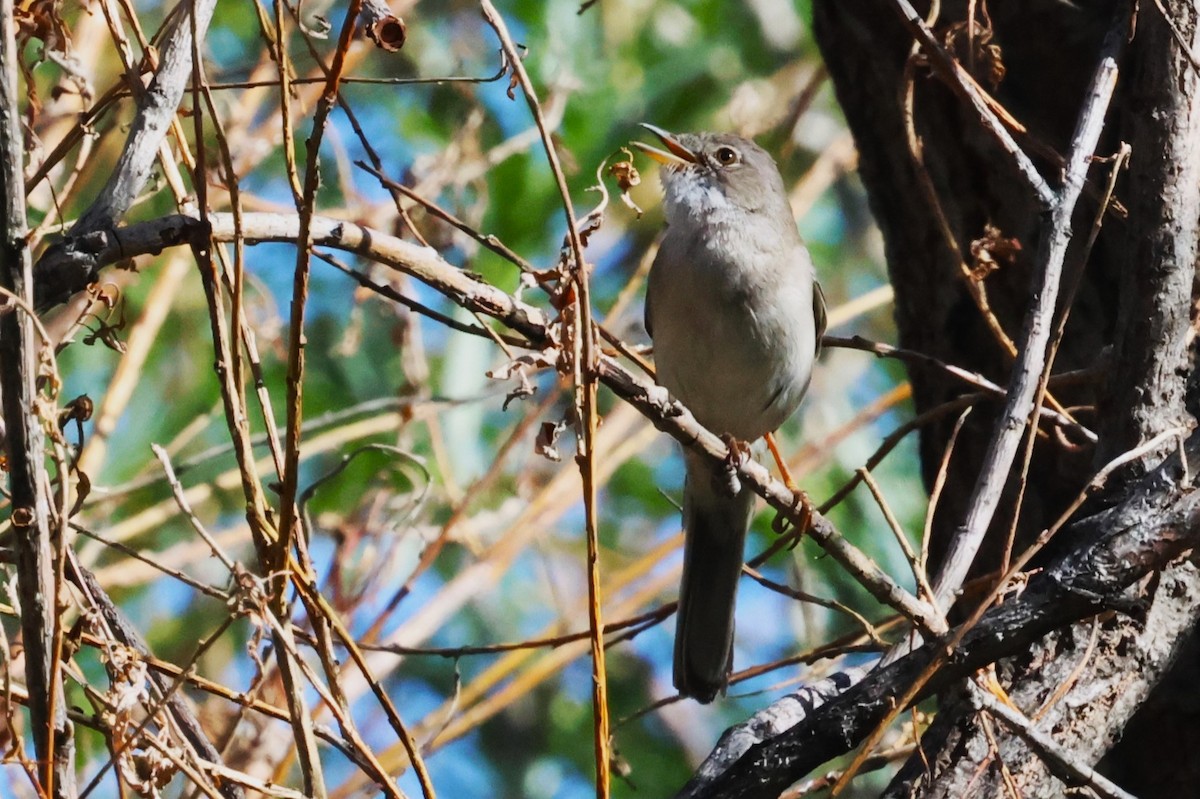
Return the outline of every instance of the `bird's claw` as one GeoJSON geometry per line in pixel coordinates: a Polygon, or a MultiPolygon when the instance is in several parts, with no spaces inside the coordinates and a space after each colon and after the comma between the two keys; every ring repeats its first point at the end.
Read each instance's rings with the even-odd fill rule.
{"type": "Polygon", "coordinates": [[[791,522],[792,514],[777,513],[771,524],[773,531],[779,535],[789,534],[793,539],[788,548],[793,549],[797,546],[803,536],[811,527],[814,511],[811,501],[806,492],[797,488],[789,486],[792,490],[792,502],[790,508],[793,514],[798,512],[797,518],[798,522],[793,528],[791,522]]]}
{"type": "Polygon", "coordinates": [[[715,481],[717,489],[728,496],[735,496],[741,492],[742,487],[738,472],[751,457],[750,447],[746,442],[738,440],[729,434],[725,434],[720,437],[728,450],[721,469],[716,472],[715,481]]]}
{"type": "Polygon", "coordinates": [[[729,466],[734,469],[741,468],[751,458],[751,449],[749,444],[745,441],[737,439],[729,433],[721,435],[721,439],[728,449],[728,453],[726,457],[726,461],[729,466]]]}

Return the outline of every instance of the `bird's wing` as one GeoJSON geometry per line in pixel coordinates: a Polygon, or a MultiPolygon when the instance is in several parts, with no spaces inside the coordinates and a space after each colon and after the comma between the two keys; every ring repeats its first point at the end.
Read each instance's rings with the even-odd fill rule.
{"type": "Polygon", "coordinates": [[[653,339],[653,333],[651,321],[651,307],[652,293],[647,285],[647,290],[645,294],[643,321],[645,329],[648,335],[653,339]]]}
{"type": "Polygon", "coordinates": [[[663,239],[659,239],[659,250],[656,254],[646,281],[646,285],[643,314],[643,322],[647,333],[652,340],[654,336],[652,324],[652,305],[655,286],[662,277],[655,274],[663,268],[659,261],[662,256],[662,247],[663,239]]]}
{"type": "Polygon", "coordinates": [[[826,303],[824,295],[819,283],[814,280],[813,285],[813,312],[816,330],[815,341],[815,353],[819,356],[822,346],[822,338],[826,330],[827,324],[827,320],[826,303]]]}

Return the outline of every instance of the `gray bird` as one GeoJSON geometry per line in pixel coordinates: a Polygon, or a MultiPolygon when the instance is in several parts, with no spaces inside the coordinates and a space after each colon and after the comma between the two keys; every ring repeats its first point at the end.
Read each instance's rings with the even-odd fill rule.
{"type": "MultiPolygon", "coordinates": [[[[646,124],[667,149],[635,144],[660,163],[667,229],[649,276],[645,313],[646,327],[653,340],[657,381],[686,406],[706,429],[748,443],[776,430],[798,407],[807,389],[825,325],[824,304],[809,255],[797,231],[778,168],[768,153],[751,141],[731,134],[674,134],[646,124]]],[[[735,600],[755,495],[747,487],[736,490],[693,452],[685,450],[686,478],[683,505],[685,544],[674,653],[674,684],[680,693],[706,703],[724,691],[732,665],[735,600]]]]}

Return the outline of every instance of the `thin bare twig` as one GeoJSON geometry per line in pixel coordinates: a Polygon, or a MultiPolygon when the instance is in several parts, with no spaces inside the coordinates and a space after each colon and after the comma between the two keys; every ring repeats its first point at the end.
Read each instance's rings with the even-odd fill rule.
{"type": "Polygon", "coordinates": [[[763,575],[755,569],[744,565],[743,572],[760,585],[767,589],[800,602],[809,603],[844,614],[854,620],[863,630],[863,634],[876,645],[882,647],[887,645],[873,625],[861,614],[848,606],[835,600],[828,600],[791,587],[770,579],[763,575]]]}
{"type": "Polygon", "coordinates": [[[1120,26],[1110,33],[1080,115],[1070,153],[1062,190],[1054,198],[1050,220],[1042,236],[1032,295],[1037,299],[1027,317],[1019,356],[1010,381],[1005,409],[997,423],[970,500],[967,518],[956,530],[941,571],[935,582],[936,600],[941,609],[948,608],[967,573],[995,512],[1021,437],[1035,406],[1034,399],[1046,361],[1052,321],[1066,252],[1072,233],[1071,221],[1117,80],[1116,55],[1123,41],[1120,26]]]}
{"type": "MultiPolygon", "coordinates": [[[[946,248],[958,265],[960,274],[967,290],[993,336],[1009,358],[1016,357],[1016,347],[1008,333],[1003,327],[991,308],[985,283],[974,278],[962,257],[962,252],[934,184],[925,161],[923,143],[916,130],[915,103],[917,54],[920,46],[914,42],[911,54],[905,66],[904,112],[905,134],[918,185],[924,195],[946,248]]],[[[934,16],[935,12],[932,8],[929,15],[934,16]]]]}
{"type": "MultiPolygon", "coordinates": [[[[857,335],[848,338],[827,336],[822,339],[825,346],[853,349],[872,353],[881,358],[893,358],[913,364],[938,369],[962,381],[997,397],[1005,396],[1006,390],[981,374],[947,363],[927,354],[871,340],[857,335]]],[[[1093,443],[1097,440],[1097,434],[1073,419],[1051,408],[1038,407],[1038,415],[1074,432],[1093,443]]]]}
{"type": "MultiPolygon", "coordinates": [[[[1066,250],[1072,236],[1071,218],[1101,131],[1117,77],[1116,55],[1121,48],[1123,27],[1115,24],[1109,33],[1078,120],[1061,192],[1054,199],[1049,222],[1042,236],[1032,295],[1037,299],[1026,317],[1022,345],[1010,382],[1007,404],[995,428],[968,506],[967,519],[956,529],[934,586],[934,603],[943,613],[949,610],[962,586],[996,510],[1023,432],[1034,419],[1035,398],[1046,366],[1052,322],[1066,250]]],[[[927,665],[894,708],[881,719],[863,743],[839,785],[843,789],[860,763],[875,749],[891,722],[943,664],[945,655],[938,655],[927,665]]],[[[943,652],[951,652],[970,628],[970,623],[963,625],[943,652]]],[[[899,646],[889,659],[894,659],[916,642],[899,646]]],[[[990,601],[975,612],[974,620],[990,605],[990,601]]],[[[906,7],[906,0],[895,0],[906,7]]]]}
{"type": "Polygon", "coordinates": [[[1058,196],[1041,175],[1030,159],[1017,144],[984,98],[976,83],[952,55],[941,44],[931,29],[907,0],[893,0],[896,10],[912,34],[922,46],[932,65],[951,89],[973,107],[983,124],[1010,156],[1019,171],[1044,207],[1049,209],[1058,205],[1058,196]]]}
{"type": "Polygon", "coordinates": [[[1038,729],[1032,721],[1017,711],[1000,702],[993,696],[967,680],[970,702],[978,710],[985,710],[1000,720],[1007,727],[1025,741],[1067,785],[1086,785],[1104,799],[1135,799],[1132,794],[1125,791],[1056,742],[1047,734],[1038,729]]]}
{"type": "Polygon", "coordinates": [[[160,446],[156,444],[151,444],[152,451],[161,463],[166,478],[172,489],[172,493],[181,510],[195,531],[209,546],[213,555],[218,558],[227,570],[232,574],[234,570],[234,562],[217,542],[212,538],[191,507],[172,467],[168,453],[160,446]]]}
{"type": "MultiPolygon", "coordinates": [[[[521,650],[558,647],[565,644],[588,639],[591,635],[590,629],[575,632],[543,637],[538,637],[515,642],[454,647],[410,647],[392,644],[380,645],[361,645],[362,651],[374,651],[387,652],[405,656],[432,656],[450,658],[496,654],[521,650]]],[[[633,617],[607,623],[603,632],[607,634],[624,632],[631,629],[640,631],[669,617],[675,611],[675,603],[671,602],[633,617]]]]}
{"type": "Polygon", "coordinates": [[[603,623],[601,604],[596,481],[595,476],[595,440],[598,424],[596,401],[597,378],[596,335],[593,325],[588,270],[583,251],[583,245],[565,177],[533,86],[502,18],[489,0],[481,0],[484,18],[496,31],[533,116],[550,166],[558,188],[567,222],[567,235],[573,262],[571,266],[573,333],[570,347],[564,347],[572,370],[577,414],[580,421],[577,461],[582,476],[588,563],[589,620],[593,633],[591,642],[595,764],[597,777],[596,790],[598,799],[607,799],[610,792],[610,744],[605,654],[602,637],[603,623]]]}
{"type": "Polygon", "coordinates": [[[1170,30],[1172,35],[1175,39],[1180,51],[1185,54],[1194,70],[1200,73],[1200,60],[1180,28],[1178,23],[1164,4],[1163,0],[1154,0],[1154,3],[1170,30]]]}
{"type": "MultiPolygon", "coordinates": [[[[352,251],[419,279],[466,309],[488,315],[528,338],[531,343],[549,348],[555,342],[544,312],[448,264],[436,252],[350,222],[315,216],[312,223],[312,243],[352,251]]],[[[679,403],[669,400],[664,391],[637,376],[610,358],[600,357],[598,369],[600,380],[682,444],[702,450],[718,463],[728,455],[726,447],[717,436],[703,429],[679,403]]],[[[938,624],[933,610],[897,584],[857,548],[841,537],[827,520],[815,517],[813,538],[851,572],[873,596],[923,625],[938,624]]],[[[195,219],[176,215],[107,232],[95,256],[99,261],[133,253],[157,251],[190,239],[195,219]]],[[[777,511],[794,522],[801,521],[791,492],[752,459],[739,472],[739,476],[777,511]]],[[[299,229],[296,215],[245,213],[242,228],[247,241],[296,241],[299,229]]],[[[215,240],[227,240],[234,234],[229,214],[210,214],[211,233],[215,240]]]]}
{"type": "Polygon", "coordinates": [[[902,527],[892,511],[881,489],[868,470],[861,467],[858,471],[876,502],[905,557],[913,574],[918,591],[918,596],[928,599],[932,599],[933,593],[932,588],[929,584],[923,561],[913,550],[902,527]]]}
{"type": "MultiPolygon", "coordinates": [[[[933,485],[929,492],[928,504],[922,532],[920,562],[923,571],[927,568],[934,518],[949,471],[949,467],[955,445],[962,428],[973,407],[968,405],[958,416],[947,440],[933,485]]],[[[928,597],[932,602],[932,591],[928,597]]]]}
{"type": "MultiPolygon", "coordinates": [[[[1109,179],[1083,248],[1065,275],[1063,297],[1050,339],[1047,345],[1047,353],[1034,398],[1034,414],[1041,414],[1054,363],[1065,333],[1065,329],[1093,247],[1097,239],[1114,192],[1118,177],[1130,154],[1130,147],[1123,142],[1117,154],[1113,156],[1109,179]]],[[[1007,571],[1015,541],[1036,440],[1036,426],[1030,425],[1025,440],[1025,448],[1019,475],[1019,485],[1012,507],[1010,526],[1001,559],[1000,571],[1007,571]]]]}
{"type": "Polygon", "coordinates": [[[355,165],[377,179],[384,188],[402,195],[419,204],[429,213],[466,234],[483,246],[514,264],[523,272],[533,273],[538,271],[534,266],[506,245],[495,234],[483,234],[437,204],[405,185],[393,180],[385,175],[378,166],[369,165],[362,161],[356,161],[355,165]]]}
{"type": "MultiPolygon", "coordinates": [[[[39,339],[32,310],[34,285],[22,169],[24,155],[17,76],[20,55],[15,38],[15,9],[10,0],[0,0],[0,238],[0,302],[5,306],[0,316],[0,391],[5,429],[4,443],[11,496],[10,520],[17,552],[17,590],[22,607],[21,619],[26,684],[30,695],[31,734],[38,762],[37,776],[45,796],[66,799],[75,795],[74,744],[62,686],[61,639],[58,630],[59,583],[56,579],[56,549],[52,540],[45,451],[44,415],[53,411],[40,407],[46,400],[37,389],[41,351],[50,343],[39,339]]],[[[60,537],[59,546],[68,546],[60,537]]]]}
{"type": "MultiPolygon", "coordinates": [[[[281,575],[274,582],[270,603],[274,616],[280,619],[282,625],[271,630],[279,650],[277,659],[284,682],[297,739],[297,748],[306,792],[323,798],[326,794],[323,773],[311,720],[294,671],[305,668],[304,661],[279,645],[292,642],[287,612],[286,576],[291,570],[290,554],[294,543],[302,559],[308,543],[298,531],[296,498],[298,486],[303,413],[303,381],[305,365],[305,322],[312,249],[311,227],[317,189],[320,183],[319,157],[327,119],[335,104],[341,77],[361,6],[360,0],[351,0],[346,10],[327,80],[313,116],[312,129],[306,144],[307,154],[302,192],[294,194],[299,220],[288,336],[286,426],[283,473],[281,477],[279,537],[261,552],[263,573],[281,575]]],[[[326,625],[320,614],[313,612],[312,617],[319,636],[323,635],[326,625]]],[[[301,563],[301,574],[291,574],[298,585],[311,570],[307,563],[301,563]]],[[[291,120],[285,115],[282,120],[286,143],[290,134],[291,120]]],[[[283,59],[283,29],[275,30],[280,42],[278,56],[283,59]]],[[[335,712],[341,705],[331,697],[328,704],[335,712]]],[[[277,2],[277,25],[281,26],[283,17],[277,2]]],[[[343,724],[343,731],[353,736],[353,727],[343,724]]],[[[285,109],[288,101],[286,85],[282,94],[285,109]]],[[[285,73],[288,65],[282,61],[278,66],[285,73]]],[[[422,779],[422,788],[427,787],[427,780],[422,779]]]]}
{"type": "Polygon", "coordinates": [[[79,236],[114,225],[130,207],[148,180],[160,145],[173,121],[192,70],[193,24],[197,39],[204,39],[217,0],[195,0],[181,13],[175,15],[174,24],[159,51],[160,65],[139,104],[139,111],[131,125],[126,144],[113,169],[108,181],[91,205],[80,217],[71,231],[71,236],[79,236]]]}

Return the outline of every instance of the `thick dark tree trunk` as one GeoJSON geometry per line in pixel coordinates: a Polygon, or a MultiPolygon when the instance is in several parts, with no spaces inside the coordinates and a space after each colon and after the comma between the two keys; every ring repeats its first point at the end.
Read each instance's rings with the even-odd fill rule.
{"type": "MultiPolygon", "coordinates": [[[[896,291],[896,318],[901,345],[975,370],[1004,385],[1013,359],[990,329],[972,296],[963,267],[975,267],[971,244],[987,239],[987,226],[1020,245],[1008,261],[998,252],[999,267],[980,282],[1000,326],[1015,340],[1030,298],[1030,273],[1043,220],[1036,198],[996,139],[984,130],[977,116],[923,66],[914,66],[915,123],[929,180],[954,243],[948,242],[932,202],[922,189],[921,171],[910,153],[904,118],[905,71],[913,41],[888,0],[843,0],[815,3],[816,32],[841,103],[860,150],[860,170],[884,238],[890,275],[896,291]]],[[[1002,3],[1003,11],[993,10],[996,40],[1007,72],[994,93],[1031,132],[1022,143],[1035,141],[1042,152],[1065,153],[1104,34],[1112,22],[1111,2],[1082,11],[1054,0],[1002,3]],[[1019,46],[1010,51],[1004,31],[1011,29],[1019,46]]],[[[1120,223],[1110,218],[1085,273],[1056,362],[1056,372],[1101,368],[1103,349],[1112,343],[1120,268],[1120,223]]],[[[1035,534],[1058,515],[1089,477],[1094,448],[1074,442],[1055,442],[1036,450],[1017,532],[1035,534]]],[[[932,554],[936,562],[950,530],[962,520],[999,406],[978,408],[970,415],[958,440],[935,525],[932,554]]],[[[963,393],[962,382],[938,370],[916,369],[911,374],[918,412],[933,408],[963,393]]],[[[923,430],[920,449],[927,481],[931,483],[956,420],[952,415],[923,430]]],[[[1015,502],[1005,502],[979,561],[994,570],[1001,559],[1015,502]]],[[[1094,405],[1097,396],[1095,379],[1069,389],[1056,389],[1053,394],[1065,406],[1094,405]]],[[[965,18],[965,3],[943,3],[939,34],[965,18]]],[[[1087,226],[1096,213],[1098,193],[1089,189],[1080,205],[1078,228],[1087,226]]],[[[1043,173],[1056,185],[1060,166],[1027,146],[1043,173]]],[[[1085,236],[1076,236],[1066,266],[1075,269],[1085,236]]],[[[1100,151],[1115,151],[1116,136],[1107,135],[1100,151]]],[[[980,82],[987,86],[981,52],[977,65],[980,82]]],[[[1079,412],[1080,421],[1094,428],[1095,417],[1079,412]]],[[[956,40],[966,50],[965,33],[956,40]]]]}
{"type": "MultiPolygon", "coordinates": [[[[1128,4],[1114,0],[1012,0],[984,4],[991,20],[967,37],[967,2],[944,2],[933,28],[982,84],[1029,131],[1016,139],[1057,189],[1062,162],[1105,36],[1118,25],[1136,31],[1120,61],[1120,82],[1098,154],[1114,154],[1123,140],[1132,146],[1132,160],[1085,265],[1086,242],[1107,182],[1108,166],[1095,165],[1077,212],[1063,285],[1080,280],[1053,373],[1078,373],[1051,386],[1051,395],[1100,437],[1094,443],[1051,435],[1038,440],[1024,485],[1019,480],[1020,456],[973,572],[977,577],[1001,568],[1012,529],[1017,554],[1069,505],[1099,467],[1116,456],[1191,418],[1185,406],[1200,206],[1200,77],[1189,53],[1198,53],[1196,2],[1163,2],[1169,22],[1154,2],[1141,3],[1131,28],[1128,4]]],[[[1016,341],[1030,300],[1031,271],[1046,216],[1013,161],[968,107],[920,61],[910,60],[913,40],[890,0],[816,0],[815,27],[835,88],[860,150],[861,173],[886,244],[901,344],[1006,383],[1012,358],[986,321],[967,274],[985,241],[1015,240],[1021,247],[990,247],[998,267],[978,283],[999,325],[1016,341]],[[913,158],[905,126],[906,65],[913,77],[914,119],[925,168],[913,158]]],[[[1141,588],[1145,617],[1107,615],[1060,630],[1002,669],[1016,703],[1031,717],[1044,707],[1044,729],[1087,764],[1094,764],[1123,736],[1107,767],[1129,791],[1146,796],[1193,796],[1200,781],[1200,759],[1180,756],[1164,770],[1161,747],[1146,761],[1144,744],[1165,738],[1182,744],[1200,735],[1193,706],[1151,691],[1181,649],[1200,610],[1200,579],[1191,564],[1178,564],[1141,588]],[[1133,734],[1149,724],[1158,730],[1154,737],[1133,734]]],[[[1005,795],[999,764],[1002,760],[1024,797],[1061,795],[1064,787],[1020,740],[947,697],[938,723],[924,741],[931,773],[917,757],[896,777],[892,795],[965,796],[1005,795]]],[[[930,543],[935,569],[954,527],[963,520],[997,414],[996,407],[972,412],[954,448],[930,543]]],[[[911,374],[918,411],[931,409],[963,392],[960,384],[939,372],[916,368],[911,374]]],[[[921,432],[922,463],[928,482],[936,475],[956,419],[948,417],[921,432]]],[[[1150,453],[1111,481],[1099,504],[1116,503],[1120,484],[1161,459],[1163,452],[1150,453]]],[[[1189,655],[1163,687],[1197,684],[1197,658],[1189,655]]],[[[1060,554],[1075,544],[1065,536],[1052,544],[1060,554]]]]}

